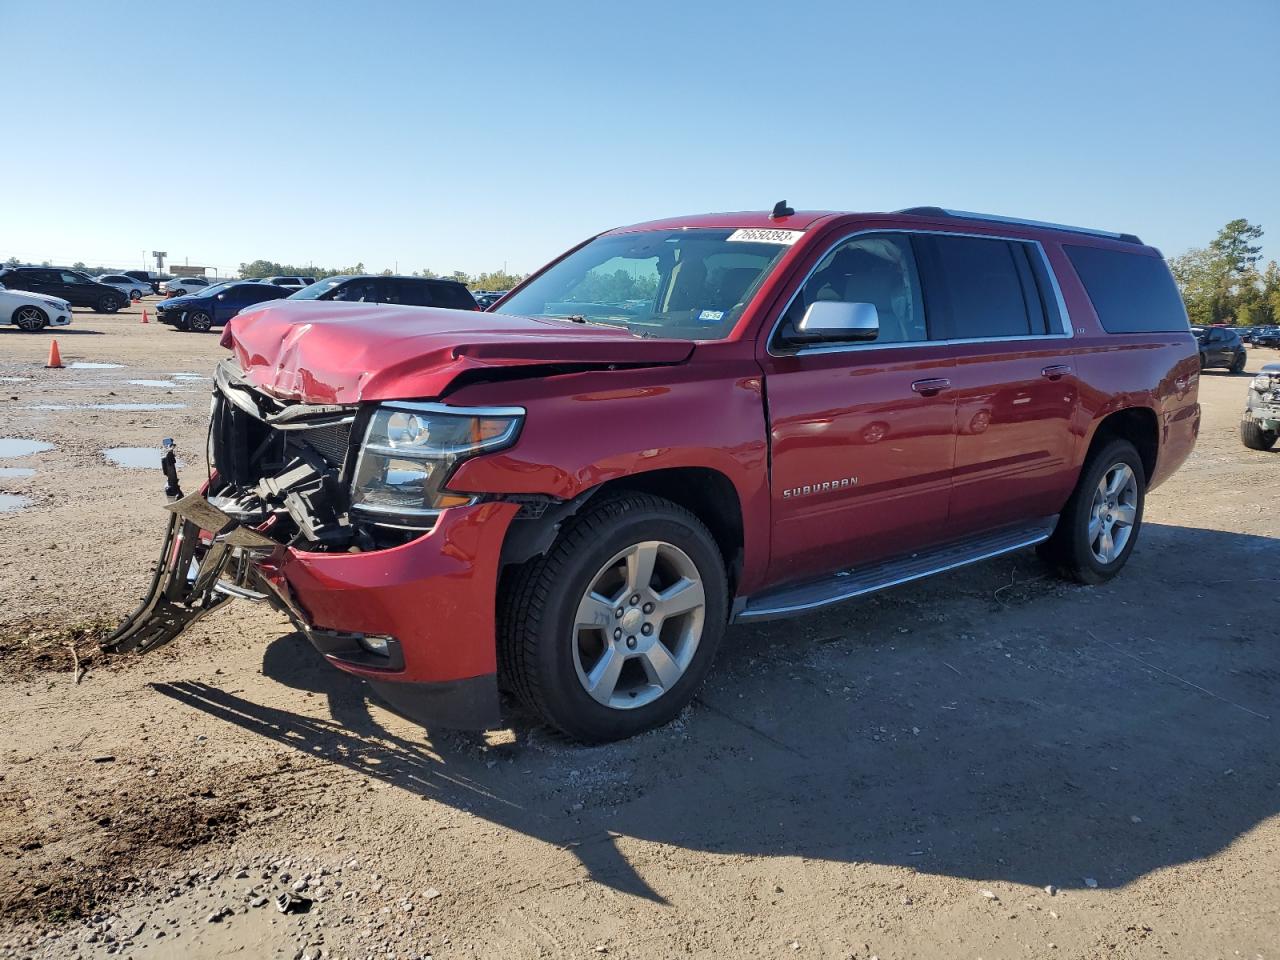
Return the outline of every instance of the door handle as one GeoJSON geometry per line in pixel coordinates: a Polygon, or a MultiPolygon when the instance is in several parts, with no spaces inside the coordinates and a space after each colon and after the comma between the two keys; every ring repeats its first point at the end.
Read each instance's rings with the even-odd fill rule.
{"type": "Polygon", "coordinates": [[[1041,372],[1041,375],[1051,380],[1057,380],[1073,371],[1069,364],[1055,364],[1044,367],[1041,372]]]}
{"type": "Polygon", "coordinates": [[[910,388],[915,392],[924,396],[932,396],[944,390],[949,388],[951,384],[949,379],[941,378],[935,379],[925,379],[913,382],[910,388]]]}

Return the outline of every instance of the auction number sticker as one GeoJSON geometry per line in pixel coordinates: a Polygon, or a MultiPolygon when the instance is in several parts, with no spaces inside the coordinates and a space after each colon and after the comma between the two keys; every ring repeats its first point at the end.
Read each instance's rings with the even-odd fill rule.
{"type": "Polygon", "coordinates": [[[735,230],[727,239],[732,242],[743,242],[770,243],[788,245],[792,245],[802,236],[803,232],[791,230],[762,228],[745,228],[735,230]]]}

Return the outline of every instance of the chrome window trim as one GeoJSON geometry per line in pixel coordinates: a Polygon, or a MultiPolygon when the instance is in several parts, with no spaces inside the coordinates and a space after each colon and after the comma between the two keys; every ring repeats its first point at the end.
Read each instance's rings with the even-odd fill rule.
{"type": "Polygon", "coordinates": [[[970,344],[1057,340],[1069,340],[1075,338],[1072,322],[1055,272],[1042,243],[1038,240],[1002,235],[968,232],[958,230],[880,227],[859,229],[843,235],[831,243],[822,253],[778,314],[766,337],[766,354],[777,359],[852,351],[879,350],[970,344]],[[772,350],[771,345],[785,315],[825,258],[838,246],[855,237],[876,234],[888,234],[971,237],[1027,244],[1034,247],[1049,278],[1058,312],[1061,331],[1054,333],[1019,335],[1000,337],[953,338],[891,343],[852,343],[823,346],[801,347],[794,352],[776,353],[772,350]]]}

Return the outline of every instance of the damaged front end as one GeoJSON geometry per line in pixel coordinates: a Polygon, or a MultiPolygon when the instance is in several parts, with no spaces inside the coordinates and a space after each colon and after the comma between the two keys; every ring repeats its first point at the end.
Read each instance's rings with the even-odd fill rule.
{"type": "Polygon", "coordinates": [[[266,602],[282,611],[331,665],[361,677],[400,712],[428,725],[481,728],[498,722],[494,604],[506,530],[524,504],[512,498],[458,493],[445,486],[457,465],[468,458],[513,444],[524,421],[523,407],[457,407],[435,402],[394,400],[356,404],[317,404],[285,400],[249,382],[231,359],[217,369],[209,432],[209,476],[199,492],[182,496],[170,445],[164,457],[170,515],[158,564],[144,601],[103,645],[110,652],[148,652],[172,640],[196,620],[233,597],[266,602]]]}
{"type": "Polygon", "coordinates": [[[172,640],[188,626],[230,597],[267,601],[274,596],[258,575],[254,564],[286,546],[317,551],[350,549],[357,541],[367,549],[403,539],[406,529],[378,532],[353,524],[349,517],[343,471],[357,414],[355,406],[284,403],[246,384],[230,361],[218,366],[211,408],[208,451],[210,474],[200,493],[184,496],[177,477],[173,442],[166,439],[161,465],[166,477],[169,517],[158,562],[144,600],[103,645],[109,652],[147,652],[172,640]]]}

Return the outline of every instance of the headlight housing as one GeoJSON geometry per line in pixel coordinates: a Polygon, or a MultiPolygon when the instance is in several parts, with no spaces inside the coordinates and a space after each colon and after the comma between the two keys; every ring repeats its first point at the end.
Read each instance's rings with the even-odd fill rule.
{"type": "Polygon", "coordinates": [[[450,492],[444,487],[457,464],[471,457],[513,445],[524,419],[525,409],[517,407],[487,408],[468,408],[429,403],[394,403],[378,407],[369,421],[358,456],[351,491],[352,510],[384,524],[425,528],[446,507],[469,504],[473,498],[450,492]]]}

